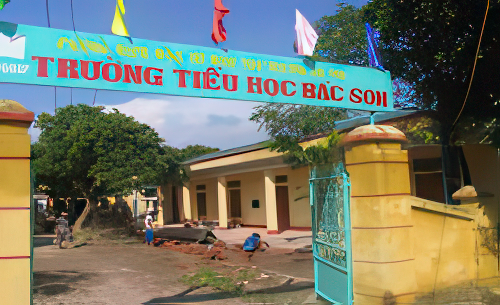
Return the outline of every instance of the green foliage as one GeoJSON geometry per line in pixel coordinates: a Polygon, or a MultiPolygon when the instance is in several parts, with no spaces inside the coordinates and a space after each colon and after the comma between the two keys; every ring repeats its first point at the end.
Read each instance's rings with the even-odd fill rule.
{"type": "MultiPolygon", "coordinates": [[[[334,131],[329,135],[321,139],[319,143],[304,148],[296,142],[290,143],[284,157],[285,162],[292,165],[293,167],[297,167],[305,165],[311,165],[311,166],[323,164],[335,163],[341,160],[342,156],[338,145],[340,141],[340,136],[334,131]]],[[[283,147],[279,148],[283,150],[283,147]]]]}
{"type": "Polygon", "coordinates": [[[174,147],[168,146],[163,146],[164,153],[162,157],[163,158],[164,170],[162,173],[161,180],[162,183],[170,183],[174,185],[180,185],[184,182],[189,180],[187,172],[183,169],[182,162],[199,156],[214,152],[219,151],[219,149],[205,146],[201,145],[188,145],[186,148],[180,149],[174,147]]]}
{"type": "Polygon", "coordinates": [[[273,103],[255,107],[250,119],[259,125],[259,130],[263,128],[271,136],[270,149],[285,153],[285,161],[291,164],[296,165],[316,164],[324,162],[336,154],[331,151],[338,138],[336,135],[329,138],[330,146],[316,147],[310,147],[305,150],[299,145],[300,141],[304,140],[310,135],[328,134],[334,129],[335,121],[345,118],[345,111],[329,107],[307,106],[273,103]]]}
{"type": "Polygon", "coordinates": [[[255,107],[250,119],[259,125],[259,130],[263,128],[271,136],[273,140],[288,141],[296,141],[304,138],[308,136],[328,132],[334,129],[335,121],[345,118],[345,111],[330,107],[306,106],[276,103],[270,103],[255,107]]]}
{"type": "MultiPolygon", "coordinates": [[[[445,143],[449,139],[453,124],[461,109],[467,92],[473,69],[475,56],[487,7],[487,1],[464,0],[450,0],[438,1],[426,0],[420,1],[374,0],[365,7],[366,17],[380,32],[383,46],[382,57],[385,61],[384,66],[391,71],[392,76],[401,78],[415,86],[416,94],[422,101],[424,109],[433,111],[436,119],[441,125],[445,143]]],[[[474,78],[466,106],[461,118],[473,117],[477,120],[491,121],[491,119],[500,117],[500,64],[498,57],[500,50],[500,0],[489,1],[490,6],[484,30],[474,78]]]]}
{"type": "MultiPolygon", "coordinates": [[[[343,64],[351,64],[363,66],[368,66],[367,46],[366,37],[366,33],[363,20],[363,11],[355,8],[354,6],[339,2],[338,6],[337,14],[332,16],[325,16],[318,20],[314,24],[320,34],[315,49],[315,55],[324,58],[329,62],[333,62],[343,64]]],[[[315,56],[313,59],[317,59],[315,56]]]]}
{"type": "Polygon", "coordinates": [[[6,4],[10,2],[10,0],[0,0],[0,10],[2,10],[6,4]]]}
{"type": "Polygon", "coordinates": [[[163,151],[160,145],[163,141],[153,129],[147,125],[138,122],[115,109],[108,113],[104,112],[102,107],[93,107],[81,105],[58,108],[55,115],[44,113],[38,116],[35,126],[42,130],[38,142],[33,145],[33,166],[38,180],[40,184],[48,185],[54,193],[60,196],[73,197],[81,196],[87,198],[95,203],[100,196],[104,196],[129,194],[139,184],[153,184],[159,182],[159,169],[166,168],[162,157],[163,151]],[[133,176],[139,177],[134,181],[133,176]]]}
{"type": "Polygon", "coordinates": [[[439,123],[427,116],[419,116],[414,118],[405,118],[394,123],[392,125],[398,129],[404,132],[409,142],[413,144],[436,144],[440,143],[440,130],[439,123]]]}

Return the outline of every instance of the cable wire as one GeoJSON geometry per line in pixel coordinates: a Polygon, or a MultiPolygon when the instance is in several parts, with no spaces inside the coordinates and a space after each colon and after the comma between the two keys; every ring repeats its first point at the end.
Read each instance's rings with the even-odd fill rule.
{"type": "Polygon", "coordinates": [[[51,27],[50,22],[49,7],[49,0],[46,0],[46,12],[48,25],[49,29],[51,27]]]}
{"type": "Polygon", "coordinates": [[[74,15],[73,4],[73,0],[71,0],[71,14],[73,29],[74,32],[76,32],[75,28],[74,15]]]}
{"type": "Polygon", "coordinates": [[[460,111],[451,128],[450,134],[454,129],[457,122],[463,111],[469,95],[472,83],[474,76],[476,66],[481,44],[483,34],[486,20],[489,8],[490,1],[488,0],[482,27],[478,45],[476,53],[472,72],[471,77],[466,95],[464,101],[464,102],[460,111]]]}

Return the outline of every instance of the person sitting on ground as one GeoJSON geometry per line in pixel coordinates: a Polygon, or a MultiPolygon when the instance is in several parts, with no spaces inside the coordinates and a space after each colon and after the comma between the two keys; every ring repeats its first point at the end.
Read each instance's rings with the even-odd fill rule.
{"type": "Polygon", "coordinates": [[[153,226],[152,222],[153,222],[152,212],[148,211],[148,213],[145,219],[145,225],[146,229],[145,236],[145,243],[146,241],[149,246],[153,241],[153,226]]]}
{"type": "MultiPolygon", "coordinates": [[[[248,258],[250,262],[251,258],[256,250],[259,249],[263,248],[263,244],[265,244],[268,248],[270,247],[268,243],[260,239],[260,235],[258,233],[254,233],[246,239],[243,245],[243,250],[246,252],[250,252],[248,258]]],[[[262,249],[263,252],[266,249],[262,249]]]]}

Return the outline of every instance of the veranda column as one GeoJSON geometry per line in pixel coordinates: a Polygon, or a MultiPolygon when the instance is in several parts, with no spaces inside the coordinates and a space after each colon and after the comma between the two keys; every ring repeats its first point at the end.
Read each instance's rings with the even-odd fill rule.
{"type": "Polygon", "coordinates": [[[192,220],[191,204],[190,195],[190,187],[189,189],[190,184],[188,183],[187,183],[183,185],[182,189],[182,193],[183,209],[185,220],[189,222],[190,221],[192,220]]]}
{"type": "Polygon", "coordinates": [[[265,194],[266,214],[266,218],[268,234],[278,234],[278,220],[277,215],[276,194],[275,177],[273,171],[264,171],[265,194]]]}
{"type": "Polygon", "coordinates": [[[218,177],[217,191],[218,201],[218,207],[219,227],[222,228],[228,228],[228,223],[227,202],[226,185],[226,181],[225,177],[218,177]]]}
{"type": "Polygon", "coordinates": [[[30,192],[30,137],[27,131],[34,118],[34,113],[27,110],[19,103],[9,100],[0,100],[0,303],[5,305],[30,304],[31,294],[31,224],[30,207],[31,203],[30,192]]]}
{"type": "Polygon", "coordinates": [[[409,169],[407,151],[401,149],[401,143],[407,140],[402,132],[391,126],[375,125],[367,125],[355,129],[346,135],[344,139],[346,167],[351,179],[351,210],[354,301],[356,305],[366,304],[385,304],[391,300],[383,301],[392,295],[397,303],[410,303],[415,298],[416,286],[413,226],[411,217],[409,169]]]}

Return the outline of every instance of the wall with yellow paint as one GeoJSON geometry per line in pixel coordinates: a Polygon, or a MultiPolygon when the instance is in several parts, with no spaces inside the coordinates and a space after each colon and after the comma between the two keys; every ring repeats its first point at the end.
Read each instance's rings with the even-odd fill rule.
{"type": "Polygon", "coordinates": [[[476,278],[477,265],[475,261],[476,253],[476,224],[475,220],[477,212],[476,208],[466,212],[450,206],[418,198],[412,196],[412,215],[415,237],[414,242],[416,270],[417,283],[419,292],[427,292],[451,286],[464,281],[476,278]]]}
{"type": "Polygon", "coordinates": [[[356,304],[382,304],[384,295],[388,290],[395,296],[398,302],[410,302],[414,299],[417,288],[415,273],[416,268],[413,243],[414,235],[409,201],[410,193],[410,187],[407,151],[401,149],[401,143],[386,143],[382,142],[365,142],[349,144],[345,147],[345,156],[346,168],[349,173],[351,181],[351,208],[353,279],[354,300],[356,304]]]}
{"type": "Polygon", "coordinates": [[[479,277],[485,278],[499,275],[498,259],[492,255],[492,249],[498,248],[491,241],[495,239],[496,229],[499,220],[500,192],[500,157],[498,148],[487,145],[466,145],[463,148],[468,165],[473,185],[479,194],[477,200],[484,209],[484,213],[488,221],[483,220],[480,225],[483,227],[478,233],[478,238],[481,244],[485,243],[488,247],[481,247],[479,250],[479,277]]]}
{"type": "Polygon", "coordinates": [[[197,180],[191,181],[190,186],[191,210],[193,219],[199,219],[198,213],[197,202],[197,196],[196,185],[205,185],[206,187],[205,191],[206,195],[207,220],[218,220],[217,190],[217,178],[211,178],[209,179],[197,180]]]}
{"type": "MultiPolygon", "coordinates": [[[[241,181],[241,213],[243,224],[248,225],[266,225],[266,210],[265,201],[264,178],[262,171],[255,172],[251,172],[243,174],[226,176],[226,181],[241,181]],[[252,208],[252,200],[259,200],[259,208],[252,208]]],[[[226,191],[229,195],[229,190],[226,191]]]]}
{"type": "MultiPolygon", "coordinates": [[[[396,143],[384,143],[383,139],[377,135],[377,140],[349,143],[346,147],[346,166],[351,178],[351,206],[354,296],[355,304],[382,304],[385,292],[389,291],[396,296],[397,303],[411,302],[415,296],[471,280],[490,277],[498,275],[497,259],[489,249],[483,245],[485,239],[481,232],[481,227],[492,228],[497,224],[499,183],[498,157],[496,148],[485,146],[465,146],[464,150],[468,163],[474,185],[479,193],[490,197],[478,197],[475,203],[462,202],[459,206],[448,205],[410,196],[410,176],[407,153],[396,143]]],[[[436,147],[414,149],[411,157],[420,158],[440,156],[439,151],[436,147]]],[[[384,129],[377,126],[367,128],[368,133],[374,134],[373,129],[384,129]]]]}
{"type": "Polygon", "coordinates": [[[172,186],[169,184],[165,185],[161,185],[160,197],[162,198],[159,198],[162,205],[162,217],[164,224],[174,223],[173,222],[174,218],[173,213],[173,204],[177,204],[176,202],[172,202],[172,186]]]}
{"type": "Polygon", "coordinates": [[[34,118],[34,114],[15,101],[5,100],[0,100],[0,302],[7,305],[30,304],[31,294],[31,221],[30,166],[30,137],[27,132],[30,125],[34,118]]]}
{"type": "Polygon", "coordinates": [[[288,169],[288,189],[289,195],[290,217],[290,223],[292,227],[311,227],[311,209],[309,199],[309,167],[305,166],[297,169],[288,169]]]}

